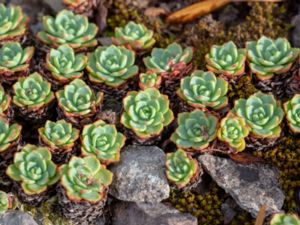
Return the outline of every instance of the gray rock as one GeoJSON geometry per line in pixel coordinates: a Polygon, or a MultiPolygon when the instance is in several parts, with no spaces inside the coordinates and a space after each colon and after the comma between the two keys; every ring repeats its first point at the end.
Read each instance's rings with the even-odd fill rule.
{"type": "Polygon", "coordinates": [[[292,26],[293,24],[294,28],[291,34],[291,41],[293,46],[296,47],[300,47],[300,8],[299,6],[298,15],[295,16],[292,21],[292,26]]]}
{"type": "Polygon", "coordinates": [[[277,212],[282,208],[285,196],[283,192],[280,188],[277,179],[277,171],[267,165],[259,164],[244,165],[236,163],[230,159],[222,158],[206,154],[199,157],[200,162],[211,176],[217,183],[221,187],[234,198],[241,208],[245,209],[255,217],[257,214],[261,206],[265,204],[267,206],[266,215],[277,212]]]}
{"type": "Polygon", "coordinates": [[[145,202],[152,203],[159,202],[169,197],[170,188],[166,177],[164,168],[165,160],[165,154],[160,148],[153,146],[128,146],[121,152],[121,160],[118,164],[113,166],[110,168],[114,175],[113,183],[110,187],[110,194],[119,200],[137,202],[145,202]]]}
{"type": "Polygon", "coordinates": [[[24,212],[20,211],[9,211],[0,216],[0,225],[38,225],[34,219],[28,214],[24,212]]]}
{"type": "Polygon", "coordinates": [[[42,0],[47,4],[56,12],[58,12],[64,9],[64,7],[62,3],[62,0],[42,0]]]}
{"type": "Polygon", "coordinates": [[[112,208],[113,208],[112,225],[125,225],[123,224],[132,225],[197,225],[197,219],[193,216],[187,213],[182,213],[175,209],[161,203],[136,203],[124,202],[120,202],[115,204],[112,208]]]}

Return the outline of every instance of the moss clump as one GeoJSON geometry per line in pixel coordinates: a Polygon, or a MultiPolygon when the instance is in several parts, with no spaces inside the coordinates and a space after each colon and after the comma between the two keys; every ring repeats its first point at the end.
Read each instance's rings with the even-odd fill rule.
{"type": "Polygon", "coordinates": [[[225,197],[225,193],[214,183],[213,183],[208,192],[202,195],[189,192],[181,192],[173,190],[171,192],[169,200],[175,208],[183,212],[187,212],[193,215],[198,218],[198,223],[204,225],[209,225],[213,224],[217,225],[219,224],[223,224],[223,216],[221,210],[221,205],[224,201],[225,197]]]}
{"type": "Polygon", "coordinates": [[[238,25],[239,26],[230,27],[227,34],[228,38],[232,40],[240,46],[243,46],[246,41],[259,39],[263,35],[267,36],[271,38],[284,37],[288,37],[289,31],[291,26],[283,20],[282,15],[287,15],[285,6],[273,3],[273,4],[261,2],[255,2],[251,3],[248,3],[249,7],[251,8],[249,13],[244,22],[238,25]]]}
{"type": "Polygon", "coordinates": [[[279,169],[279,181],[283,190],[286,194],[286,198],[283,207],[285,211],[289,213],[293,213],[297,211],[296,194],[296,189],[300,187],[300,176],[299,178],[300,170],[300,141],[299,137],[286,136],[278,146],[271,150],[264,152],[262,151],[258,152],[254,152],[254,155],[260,157],[266,161],[271,163],[271,164],[279,169]]]}
{"type": "Polygon", "coordinates": [[[233,84],[229,85],[228,92],[229,103],[234,104],[234,101],[240,98],[244,98],[246,99],[250,96],[258,91],[255,87],[251,81],[251,77],[247,75],[243,76],[238,80],[236,84],[233,84]]]}

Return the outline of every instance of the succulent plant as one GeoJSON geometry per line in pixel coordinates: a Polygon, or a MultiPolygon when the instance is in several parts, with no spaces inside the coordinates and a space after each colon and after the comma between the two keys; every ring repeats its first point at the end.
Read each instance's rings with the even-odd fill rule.
{"type": "Polygon", "coordinates": [[[92,23],[89,23],[88,18],[84,16],[75,14],[71,11],[63,10],[58,13],[56,17],[46,16],[43,17],[43,31],[41,31],[37,34],[37,38],[46,44],[53,47],[57,47],[63,44],[67,44],[75,50],[79,50],[94,47],[97,45],[97,41],[95,37],[98,31],[98,29],[96,25],[92,23]]]}
{"type": "Polygon", "coordinates": [[[153,37],[154,34],[152,30],[148,30],[147,27],[142,24],[138,24],[132,21],[131,21],[126,24],[126,26],[122,28],[120,27],[115,28],[115,34],[113,38],[113,43],[117,45],[129,45],[132,49],[137,50],[145,50],[150,48],[155,44],[155,40],[153,37]]]}
{"type": "Polygon", "coordinates": [[[126,138],[123,134],[119,133],[114,125],[106,124],[103,120],[99,120],[91,124],[84,126],[81,137],[82,143],[81,151],[84,156],[91,155],[95,155],[100,161],[106,165],[110,163],[119,161],[120,157],[120,152],[125,143],[126,138]]]}
{"type": "Polygon", "coordinates": [[[283,119],[284,113],[279,103],[275,100],[274,96],[269,94],[265,94],[261,92],[257,92],[249,97],[248,99],[240,99],[235,102],[234,110],[233,111],[237,116],[242,117],[250,128],[251,133],[260,138],[276,138],[280,136],[281,132],[281,123],[283,119]]]}
{"type": "Polygon", "coordinates": [[[298,133],[300,132],[300,96],[299,94],[295,94],[293,98],[288,101],[284,104],[284,109],[289,128],[293,131],[293,132],[298,133]]]}
{"type": "Polygon", "coordinates": [[[51,160],[51,153],[47,148],[35,146],[36,145],[26,144],[20,152],[15,153],[14,159],[14,163],[8,167],[6,172],[9,177],[14,180],[21,183],[22,188],[26,195],[34,195],[39,194],[46,191],[48,187],[54,184],[59,180],[60,176],[58,172],[57,167],[51,160]]]}
{"type": "Polygon", "coordinates": [[[134,65],[135,59],[135,54],[133,51],[129,50],[124,47],[111,45],[112,46],[98,47],[94,53],[90,54],[87,69],[89,73],[89,78],[92,82],[97,83],[103,83],[109,86],[113,87],[117,87],[125,83],[128,79],[133,77],[133,76],[137,75],[138,71],[138,66],[134,65]]]}
{"type": "Polygon", "coordinates": [[[288,214],[278,213],[273,216],[270,222],[270,225],[300,225],[300,220],[297,216],[292,214],[288,214]]]}
{"type": "Polygon", "coordinates": [[[79,14],[83,14],[92,17],[94,12],[93,10],[98,6],[99,2],[96,0],[63,0],[63,3],[71,10],[79,14]]]}
{"type": "Polygon", "coordinates": [[[103,93],[101,92],[95,94],[91,88],[81,79],[75,79],[69,84],[65,86],[63,90],[56,92],[56,96],[58,101],[59,107],[64,111],[65,115],[70,116],[76,116],[83,117],[88,116],[96,112],[98,108],[102,102],[103,98],[103,93]]]}
{"type": "Polygon", "coordinates": [[[93,203],[96,203],[105,199],[106,195],[106,190],[112,181],[113,174],[102,165],[95,156],[89,156],[82,158],[76,157],[72,157],[69,163],[64,165],[60,167],[60,171],[62,175],[61,180],[61,184],[66,191],[66,195],[70,200],[78,202],[85,201],[93,203]]]}
{"type": "Polygon", "coordinates": [[[288,40],[284,38],[278,38],[275,40],[263,36],[257,41],[251,41],[246,43],[247,53],[247,58],[252,72],[256,74],[257,77],[261,80],[267,80],[272,78],[276,74],[280,74],[289,71],[292,65],[295,61],[299,55],[299,48],[292,48],[288,40]]]}
{"type": "Polygon", "coordinates": [[[4,152],[5,151],[11,147],[15,142],[19,140],[21,133],[22,127],[16,123],[10,125],[8,121],[4,118],[0,117],[0,153],[4,152]]]}
{"type": "Polygon", "coordinates": [[[196,108],[209,108],[217,110],[224,108],[228,103],[228,99],[226,95],[228,91],[228,84],[225,80],[221,78],[217,78],[212,72],[207,72],[196,70],[189,76],[182,78],[181,81],[180,87],[177,92],[178,96],[182,99],[188,104],[196,108]]]}
{"type": "Polygon", "coordinates": [[[12,40],[21,36],[25,35],[27,29],[28,17],[24,15],[24,14],[21,7],[19,6],[10,6],[6,7],[4,4],[0,4],[0,19],[1,17],[0,24],[0,41],[12,40]]]}
{"type": "Polygon", "coordinates": [[[186,112],[178,114],[178,127],[172,135],[170,140],[175,143],[178,147],[186,150],[195,151],[204,149],[208,147],[210,142],[214,140],[217,134],[218,122],[218,118],[212,115],[207,114],[202,111],[198,110],[193,111],[188,113],[186,112]]]}
{"type": "Polygon", "coordinates": [[[62,45],[55,49],[51,49],[48,55],[47,54],[46,65],[47,69],[51,72],[52,77],[62,83],[67,83],[77,78],[81,78],[83,75],[83,71],[85,68],[87,64],[87,57],[83,54],[75,54],[73,49],[70,46],[66,45],[62,45]]]}
{"type": "Polygon", "coordinates": [[[217,74],[223,74],[226,76],[233,77],[241,75],[244,73],[245,69],[246,52],[245,49],[238,49],[236,45],[231,41],[219,46],[221,45],[213,45],[210,50],[210,53],[206,54],[205,58],[206,60],[207,65],[206,66],[208,70],[213,72],[217,74]]]}
{"type": "Polygon", "coordinates": [[[4,89],[1,84],[0,87],[0,115],[3,115],[8,109],[10,105],[11,101],[11,97],[5,93],[4,89]]]}
{"type": "Polygon", "coordinates": [[[52,102],[55,98],[54,94],[51,90],[51,84],[43,79],[43,77],[38,73],[34,73],[26,77],[22,77],[13,85],[14,93],[13,99],[13,103],[19,107],[23,108],[27,108],[33,111],[37,110],[44,107],[52,102]]]}
{"type": "Polygon", "coordinates": [[[243,118],[239,117],[236,116],[231,113],[228,114],[228,115],[221,120],[219,129],[218,130],[217,135],[219,139],[220,140],[226,143],[231,147],[237,152],[240,152],[244,150],[246,146],[245,137],[247,137],[249,133],[249,129],[246,124],[243,118]]]}
{"type": "Polygon", "coordinates": [[[162,95],[157,89],[153,88],[149,88],[140,92],[134,91],[130,91],[127,95],[123,100],[123,104],[124,110],[121,117],[121,123],[127,128],[133,131],[139,138],[144,140],[154,136],[158,136],[162,131],[164,127],[168,125],[173,121],[174,117],[173,112],[170,110],[168,97],[166,95],[162,95]]]}
{"type": "Polygon", "coordinates": [[[151,54],[151,56],[145,57],[143,61],[148,70],[155,73],[160,74],[172,73],[176,68],[181,66],[184,67],[191,62],[193,55],[193,49],[190,47],[183,49],[180,45],[176,43],[171,43],[173,44],[168,45],[166,49],[158,48],[153,48],[151,54]]]}
{"type": "Polygon", "coordinates": [[[6,74],[10,75],[14,73],[19,72],[25,71],[29,68],[31,59],[32,59],[34,52],[34,47],[28,47],[23,49],[19,42],[6,42],[0,49],[0,74],[6,74]]]}
{"type": "Polygon", "coordinates": [[[162,80],[161,76],[155,73],[141,73],[139,77],[139,87],[143,90],[147,88],[159,88],[161,84],[162,80]]]}
{"type": "Polygon", "coordinates": [[[53,122],[48,120],[45,125],[45,126],[38,129],[39,135],[43,142],[44,143],[48,146],[52,148],[56,148],[68,150],[72,149],[75,144],[76,140],[79,138],[79,134],[80,132],[69,123],[64,120],[60,120],[56,122],[53,122]]]}
{"type": "Polygon", "coordinates": [[[2,191],[0,191],[0,214],[3,214],[4,213],[9,209],[10,205],[9,198],[6,192],[2,191]]]}
{"type": "Polygon", "coordinates": [[[185,187],[189,184],[190,184],[193,178],[197,176],[199,171],[199,167],[198,162],[194,159],[191,158],[186,152],[181,149],[176,150],[178,151],[172,153],[168,153],[166,157],[166,173],[168,180],[176,185],[179,189],[185,187]]]}

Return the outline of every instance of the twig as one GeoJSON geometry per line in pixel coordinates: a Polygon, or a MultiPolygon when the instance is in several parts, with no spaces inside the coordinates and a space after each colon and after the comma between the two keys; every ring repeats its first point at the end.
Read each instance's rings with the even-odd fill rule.
{"type": "Polygon", "coordinates": [[[235,2],[281,2],[284,0],[200,0],[200,2],[191,5],[178,11],[173,13],[167,17],[167,22],[172,23],[184,23],[189,22],[200,16],[202,16],[210,13],[230,3],[235,2]]]}
{"type": "Polygon", "coordinates": [[[263,225],[265,217],[266,211],[266,205],[262,205],[257,216],[256,220],[255,225],[263,225]]]}

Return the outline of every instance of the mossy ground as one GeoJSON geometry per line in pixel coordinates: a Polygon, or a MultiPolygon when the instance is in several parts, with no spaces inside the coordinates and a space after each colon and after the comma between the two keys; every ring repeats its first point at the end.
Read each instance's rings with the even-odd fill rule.
{"type": "MultiPolygon", "coordinates": [[[[155,36],[157,40],[157,46],[163,47],[175,40],[184,45],[190,45],[195,47],[195,64],[197,69],[205,69],[205,65],[204,56],[213,44],[221,44],[232,39],[239,47],[245,47],[245,42],[251,40],[255,40],[264,35],[274,38],[279,37],[288,37],[290,27],[287,16],[287,10],[285,5],[269,3],[248,3],[245,12],[247,16],[241,20],[233,23],[228,26],[217,20],[211,15],[205,16],[189,24],[183,25],[178,25],[176,29],[173,25],[167,25],[159,18],[152,20],[147,19],[136,9],[128,8],[122,0],[115,1],[108,22],[108,26],[106,34],[112,34],[114,27],[125,25],[129,20],[133,20],[137,22],[142,22],[155,31],[155,36]]],[[[287,136],[279,146],[268,151],[252,153],[255,155],[262,158],[278,168],[280,172],[280,183],[287,197],[284,204],[284,209],[288,212],[296,212],[295,192],[296,188],[300,188],[300,177],[299,179],[300,169],[299,165],[300,157],[300,140],[287,136]]],[[[198,218],[199,224],[206,225],[223,224],[224,220],[221,210],[221,204],[226,200],[226,195],[223,190],[213,183],[213,187],[206,193],[202,195],[189,192],[184,192],[172,191],[169,201],[178,209],[183,212],[189,212],[198,218]]],[[[246,98],[257,91],[252,83],[250,76],[244,76],[235,85],[231,85],[229,89],[229,99],[232,104],[237,98],[246,98]]],[[[234,225],[236,224],[243,225],[254,224],[254,219],[245,211],[235,217],[230,224],[234,225]]]]}

